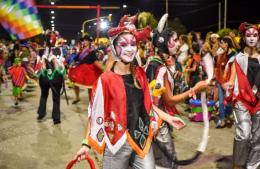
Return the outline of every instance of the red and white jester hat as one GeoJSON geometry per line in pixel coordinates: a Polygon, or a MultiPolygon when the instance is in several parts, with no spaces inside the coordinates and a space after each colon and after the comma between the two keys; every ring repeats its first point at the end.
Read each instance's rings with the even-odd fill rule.
{"type": "Polygon", "coordinates": [[[136,29],[135,24],[135,23],[137,19],[137,14],[133,16],[127,15],[125,15],[121,18],[118,26],[110,29],[109,28],[108,35],[110,42],[111,50],[114,56],[118,56],[117,55],[115,50],[114,41],[120,34],[127,32],[133,34],[135,37],[137,42],[146,40],[146,39],[150,37],[150,32],[151,34],[152,29],[148,26],[142,29],[136,29]]]}
{"type": "Polygon", "coordinates": [[[244,35],[246,31],[247,30],[251,28],[253,28],[257,30],[259,34],[260,32],[260,24],[256,25],[258,24],[250,24],[246,22],[244,22],[240,24],[239,28],[239,32],[243,34],[244,35]]]}

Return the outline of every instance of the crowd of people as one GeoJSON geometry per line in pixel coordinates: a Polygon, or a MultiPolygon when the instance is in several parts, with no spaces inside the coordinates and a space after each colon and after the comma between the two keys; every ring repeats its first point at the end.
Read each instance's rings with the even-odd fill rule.
{"type": "Polygon", "coordinates": [[[179,129],[186,125],[180,116],[184,116],[184,112],[179,112],[175,106],[179,103],[184,103],[188,105],[186,110],[191,121],[202,121],[201,97],[199,92],[206,89],[208,97],[208,106],[213,106],[209,113],[209,118],[215,120],[217,128],[222,129],[235,124],[235,136],[233,157],[234,163],[234,168],[239,169],[245,167],[255,169],[260,165],[259,139],[260,89],[260,44],[259,38],[260,28],[256,25],[244,23],[239,27],[238,34],[231,32],[221,37],[215,32],[208,32],[204,40],[199,32],[190,32],[186,34],[179,35],[173,30],[164,26],[164,16],[160,21],[157,28],[153,31],[148,27],[139,30],[134,27],[136,17],[124,16],[120,21],[119,26],[108,31],[109,43],[96,44],[93,38],[89,35],[82,37],[76,45],[68,45],[56,31],[46,31],[44,37],[44,43],[40,44],[32,41],[10,41],[2,39],[0,43],[0,92],[7,83],[8,79],[12,79],[14,103],[17,107],[24,96],[22,94],[28,84],[36,86],[38,80],[41,90],[37,119],[40,123],[46,115],[46,102],[50,88],[53,95],[53,107],[52,116],[54,124],[61,124],[60,113],[60,93],[66,93],[65,83],[75,91],[75,97],[71,104],[76,104],[81,101],[79,88],[84,87],[89,90],[89,122],[86,137],[83,142],[83,146],[78,155],[86,153],[91,147],[100,152],[104,152],[103,168],[127,168],[126,164],[130,164],[135,168],[152,168],[156,165],[166,168],[177,168],[180,163],[177,158],[171,133],[173,127],[179,129]],[[213,59],[214,67],[214,76],[209,83],[205,81],[208,77],[203,59],[206,55],[213,59]],[[152,139],[156,130],[156,139],[152,139]]]}

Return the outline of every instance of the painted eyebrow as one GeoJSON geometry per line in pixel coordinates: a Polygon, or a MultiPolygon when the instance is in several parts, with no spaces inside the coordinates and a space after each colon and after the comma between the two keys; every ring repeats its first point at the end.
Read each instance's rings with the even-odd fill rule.
{"type": "Polygon", "coordinates": [[[124,42],[128,41],[124,38],[122,36],[119,40],[118,38],[118,42],[124,42]]]}
{"type": "Polygon", "coordinates": [[[248,34],[252,34],[257,33],[257,30],[253,29],[249,29],[245,32],[248,34]]]}

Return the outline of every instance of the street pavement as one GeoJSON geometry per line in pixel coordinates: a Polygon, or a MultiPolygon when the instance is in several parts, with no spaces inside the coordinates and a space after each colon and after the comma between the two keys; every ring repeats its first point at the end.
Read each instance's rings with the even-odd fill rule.
{"type": "MultiPolygon", "coordinates": [[[[23,95],[24,99],[20,102],[18,106],[15,106],[11,91],[10,83],[7,89],[2,85],[2,92],[0,95],[0,169],[65,169],[67,163],[74,158],[75,154],[81,146],[81,142],[84,136],[85,125],[87,117],[88,95],[87,89],[81,89],[80,97],[81,101],[75,105],[70,104],[74,97],[73,89],[67,89],[70,103],[68,106],[63,95],[61,98],[61,124],[54,125],[51,118],[52,104],[52,95],[50,91],[47,106],[47,118],[41,123],[37,122],[37,110],[39,101],[40,93],[39,87],[25,91],[23,95]]],[[[191,165],[179,168],[182,169],[231,169],[231,160],[234,132],[234,128],[216,129],[213,121],[211,120],[208,146],[202,157],[196,162],[191,165]]],[[[203,123],[199,123],[189,122],[186,128],[179,131],[173,131],[178,159],[184,159],[190,157],[194,154],[202,135],[203,123]]],[[[91,150],[90,155],[95,161],[97,169],[102,168],[102,156],[91,150]]],[[[86,162],[82,162],[73,168],[78,169],[84,169],[88,168],[86,162]]],[[[184,110],[183,105],[178,105],[179,110],[184,110]]]]}

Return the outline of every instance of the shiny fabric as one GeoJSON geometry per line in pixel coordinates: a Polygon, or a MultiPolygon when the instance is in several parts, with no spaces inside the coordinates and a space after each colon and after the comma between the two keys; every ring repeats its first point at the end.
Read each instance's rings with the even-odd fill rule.
{"type": "Polygon", "coordinates": [[[260,111],[259,111],[254,115],[252,117],[252,129],[251,131],[252,137],[250,141],[251,150],[250,151],[248,159],[248,165],[247,163],[248,169],[258,169],[256,168],[260,167],[260,111]]]}
{"type": "Polygon", "coordinates": [[[249,112],[243,104],[244,103],[238,102],[235,105],[234,111],[235,121],[235,137],[233,153],[233,162],[234,166],[236,166],[245,167],[248,156],[249,150],[249,142],[251,135],[251,128],[252,124],[251,120],[251,116],[249,112]]]}
{"type": "Polygon", "coordinates": [[[249,152],[249,140],[244,140],[240,141],[234,140],[233,155],[233,165],[237,167],[243,168],[244,169],[246,165],[247,160],[249,152]]]}
{"type": "Polygon", "coordinates": [[[156,163],[156,168],[161,168],[160,167],[172,169],[177,169],[178,166],[172,162],[174,161],[172,160],[176,160],[176,155],[174,142],[172,137],[170,128],[169,128],[168,124],[164,123],[160,128],[155,140],[154,141],[153,145],[154,155],[156,163]],[[166,153],[168,154],[165,154],[166,153]]]}
{"type": "Polygon", "coordinates": [[[258,101],[255,97],[249,82],[245,74],[242,70],[239,64],[235,61],[235,65],[237,77],[238,83],[239,85],[238,90],[239,92],[237,97],[235,98],[240,101],[241,101],[246,108],[247,109],[248,109],[251,115],[255,114],[258,111],[260,111],[260,101],[258,101]]]}
{"type": "Polygon", "coordinates": [[[128,169],[129,166],[132,166],[133,169],[155,169],[155,166],[153,153],[152,146],[149,151],[144,158],[142,158],[135,154],[135,153],[129,144],[126,142],[115,155],[106,147],[103,155],[103,169],[128,169]]]}
{"type": "Polygon", "coordinates": [[[251,120],[251,116],[249,112],[243,104],[242,102],[238,101],[235,105],[234,111],[235,119],[235,125],[236,129],[235,130],[235,140],[239,141],[246,140],[250,139],[251,133],[251,128],[252,124],[251,120]]]}
{"type": "Polygon", "coordinates": [[[234,146],[233,159],[235,167],[236,166],[247,166],[248,169],[258,169],[256,168],[260,166],[260,111],[259,111],[254,115],[251,116],[249,112],[245,106],[244,107],[243,103],[238,101],[235,105],[234,111],[235,119],[235,125],[236,129],[234,146]]]}
{"type": "Polygon", "coordinates": [[[68,75],[71,81],[72,81],[81,85],[90,86],[94,84],[97,80],[98,78],[102,73],[102,71],[93,64],[82,64],[80,65],[69,69],[69,73],[68,75]]]}

